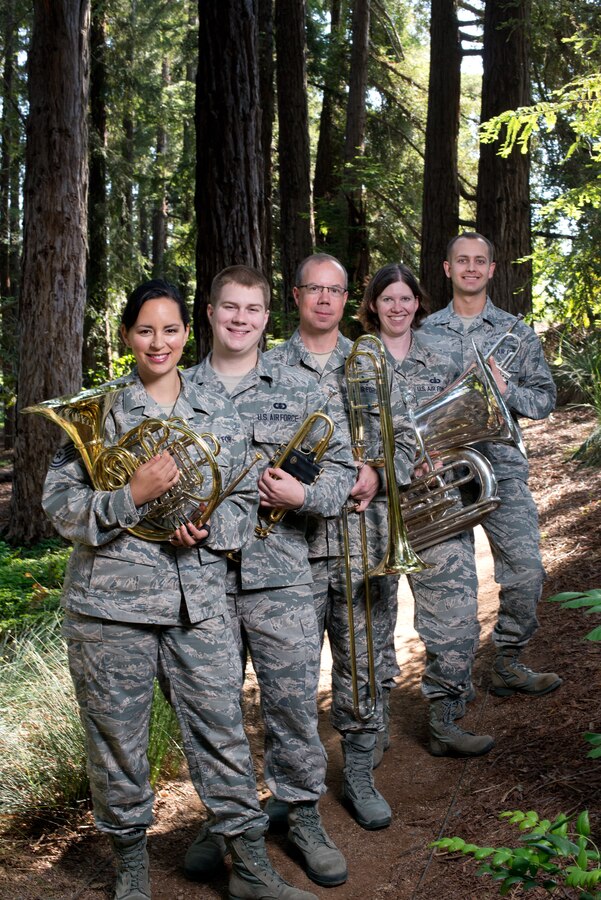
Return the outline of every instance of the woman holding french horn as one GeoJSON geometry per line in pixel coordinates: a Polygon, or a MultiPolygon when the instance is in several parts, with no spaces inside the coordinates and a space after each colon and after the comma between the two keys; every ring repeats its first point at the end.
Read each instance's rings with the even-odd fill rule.
{"type": "MultiPolygon", "coordinates": [[[[422,679],[422,690],[430,705],[430,750],[435,755],[477,756],[487,752],[495,745],[492,736],[475,734],[462,728],[456,723],[465,713],[466,702],[474,697],[471,672],[479,637],[479,625],[477,617],[477,580],[473,547],[469,532],[463,531],[424,548],[417,547],[421,559],[428,567],[408,577],[415,601],[415,626],[426,648],[426,664],[422,679]]],[[[426,294],[411,270],[403,264],[389,264],[377,271],[367,286],[358,314],[363,327],[380,338],[385,347],[392,376],[411,407],[415,408],[430,400],[452,382],[455,373],[450,361],[420,343],[418,326],[428,313],[426,294]]],[[[398,577],[387,576],[390,620],[374,623],[376,632],[383,643],[387,666],[380,676],[384,688],[391,686],[398,670],[394,650],[394,628],[396,620],[398,577]]]]}
{"type": "Polygon", "coordinates": [[[109,836],[118,860],[114,900],[144,900],[151,897],[145,834],[152,821],[153,796],[146,753],[154,680],[159,667],[169,685],[171,701],[178,718],[192,781],[213,817],[214,827],[225,838],[232,857],[230,896],[265,898],[277,895],[292,900],[311,900],[315,895],[289,887],[270,866],[263,839],[268,821],[259,806],[250,751],[243,729],[239,692],[241,677],[239,656],[227,614],[225,592],[226,552],[241,547],[254,520],[256,488],[245,462],[248,448],[243,427],[231,402],[223,395],[180,378],[178,367],[189,332],[189,314],[177,288],[159,279],[140,284],[130,295],[122,315],[121,336],[136,358],[136,369],[127,377],[62,401],[49,401],[28,411],[41,413],[61,423],[71,438],[55,456],[45,483],[43,506],[59,533],[74,543],[62,595],[69,662],[86,736],[89,772],[96,826],[109,836]],[[172,510],[180,485],[190,477],[199,483],[178,492],[195,507],[172,510]],[[216,487],[204,501],[199,500],[207,468],[216,487]],[[87,429],[95,422],[93,437],[77,438],[77,428],[87,429]],[[157,527],[156,504],[165,514],[166,527],[157,527]]]}

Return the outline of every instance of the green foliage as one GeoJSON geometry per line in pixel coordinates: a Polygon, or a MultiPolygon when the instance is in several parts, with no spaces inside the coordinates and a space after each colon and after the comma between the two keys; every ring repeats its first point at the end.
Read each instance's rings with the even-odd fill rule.
{"type": "MultiPolygon", "coordinates": [[[[65,643],[60,635],[60,618],[56,616],[14,636],[6,634],[0,656],[0,826],[7,829],[15,822],[34,817],[53,818],[88,801],[89,783],[87,778],[85,741],[68,666],[65,643]]],[[[152,784],[174,773],[180,764],[179,729],[172,709],[156,686],[151,718],[148,754],[152,784]]]]}
{"type": "MultiPolygon", "coordinates": [[[[548,602],[559,602],[566,609],[584,609],[586,614],[601,614],[601,589],[592,589],[587,591],[575,592],[563,592],[548,598],[548,602]]],[[[586,757],[595,759],[601,758],[601,734],[593,733],[584,733],[584,739],[593,746],[586,757]]],[[[597,626],[586,635],[585,639],[596,642],[601,641],[601,626],[597,626]]]]}
{"type": "Polygon", "coordinates": [[[586,466],[601,466],[601,331],[594,332],[570,337],[562,336],[554,363],[554,372],[559,387],[567,386],[576,392],[577,398],[595,411],[597,418],[597,427],[572,456],[586,466]]]}
{"type": "Polygon", "coordinates": [[[71,551],[60,539],[49,539],[31,548],[13,548],[0,541],[0,634],[5,631],[28,626],[45,619],[58,608],[61,587],[67,562],[71,551]]]}
{"type": "Polygon", "coordinates": [[[541,819],[536,812],[508,811],[500,814],[500,818],[505,818],[525,833],[521,838],[522,847],[481,847],[457,837],[446,838],[433,842],[432,846],[447,852],[470,855],[480,863],[478,874],[491,876],[499,885],[499,892],[503,897],[519,886],[525,891],[540,889],[550,892],[560,886],[563,890],[562,896],[577,897],[581,900],[599,900],[601,893],[595,889],[601,882],[601,857],[598,847],[592,838],[588,811],[584,810],[574,819],[562,813],[553,820],[541,819]]]}

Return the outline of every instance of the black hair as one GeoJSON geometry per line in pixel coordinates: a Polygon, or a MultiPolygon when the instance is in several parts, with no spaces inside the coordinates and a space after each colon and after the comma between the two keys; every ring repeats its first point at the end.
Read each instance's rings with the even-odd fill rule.
{"type": "Polygon", "coordinates": [[[390,285],[400,281],[408,286],[418,301],[418,307],[415,314],[412,327],[418,327],[429,313],[429,297],[410,268],[402,263],[391,263],[380,268],[370,280],[365,290],[357,315],[359,320],[366,331],[371,332],[379,331],[380,325],[379,318],[376,311],[376,300],[390,285]]]}
{"type": "Polygon", "coordinates": [[[163,279],[157,278],[143,282],[130,293],[121,315],[121,323],[128,332],[137,320],[143,305],[146,301],[163,297],[173,300],[178,306],[184,326],[188,326],[190,322],[190,315],[187,307],[177,287],[163,279]]]}

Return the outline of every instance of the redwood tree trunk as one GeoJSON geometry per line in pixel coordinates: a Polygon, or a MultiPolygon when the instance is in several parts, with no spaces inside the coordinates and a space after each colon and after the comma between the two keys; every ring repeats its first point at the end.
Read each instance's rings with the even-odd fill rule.
{"type": "MultiPolygon", "coordinates": [[[[514,313],[530,311],[532,302],[531,277],[531,262],[520,263],[516,261],[531,253],[530,204],[529,182],[530,154],[522,154],[517,146],[506,160],[497,155],[498,147],[495,143],[480,146],[477,198],[477,229],[496,245],[497,263],[493,284],[493,301],[499,306],[514,313]]],[[[481,120],[486,120],[506,110],[530,104],[529,53],[530,0],[487,0],[485,9],[482,102],[481,120]]]]}
{"type": "Polygon", "coordinates": [[[459,191],[457,167],[457,144],[459,129],[461,49],[458,26],[456,0],[438,0],[431,4],[430,51],[430,65],[424,171],[420,278],[431,298],[433,310],[441,309],[448,302],[449,291],[442,264],[448,242],[457,232],[459,215],[459,191]]]}
{"type": "Polygon", "coordinates": [[[363,156],[364,151],[366,120],[366,98],[368,67],[370,17],[370,0],[354,0],[352,20],[352,42],[344,156],[347,167],[347,183],[346,193],[348,208],[348,242],[347,265],[350,282],[361,286],[369,271],[369,250],[366,220],[365,200],[360,176],[355,172],[356,160],[363,156]]]}
{"type": "MultiPolygon", "coordinates": [[[[29,59],[29,115],[27,127],[26,170],[24,193],[24,242],[22,283],[20,303],[20,333],[18,387],[18,409],[80,389],[81,381],[82,332],[85,295],[87,208],[87,114],[89,71],[89,0],[34,0],[34,20],[29,59]]],[[[26,545],[52,533],[52,527],[41,511],[41,492],[46,471],[57,441],[57,429],[38,415],[18,416],[15,446],[15,470],[8,539],[26,545]]]]}
{"type": "Polygon", "coordinates": [[[296,268],[299,262],[312,252],[314,240],[310,176],[310,161],[305,54],[305,0],[275,0],[276,58],[279,137],[278,143],[280,203],[280,266],[282,278],[282,305],[285,321],[294,307],[292,292],[296,268]]]}
{"type": "Polygon", "coordinates": [[[259,101],[258,38],[253,0],[199,0],[199,62],[196,93],[197,152],[195,205],[198,230],[196,254],[197,287],[194,306],[194,329],[200,358],[206,354],[210,345],[206,308],[212,279],[223,267],[234,264],[245,264],[259,268],[262,264],[261,212],[262,208],[263,172],[261,145],[261,117],[259,101]]]}
{"type": "Polygon", "coordinates": [[[274,53],[274,19],[273,0],[258,0],[259,53],[261,124],[261,139],[263,163],[263,186],[261,224],[263,269],[265,275],[271,283],[272,279],[272,242],[273,238],[272,219],[272,190],[273,182],[272,145],[275,108],[275,95],[274,78],[275,74],[274,53]]]}

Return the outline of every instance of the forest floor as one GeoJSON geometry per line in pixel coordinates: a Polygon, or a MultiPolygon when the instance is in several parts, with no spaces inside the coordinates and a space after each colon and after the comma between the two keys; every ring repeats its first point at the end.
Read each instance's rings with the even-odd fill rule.
{"type": "MultiPolygon", "coordinates": [[[[338,737],[329,724],[329,657],[325,647],[320,696],[321,734],[329,756],[328,792],[319,804],[327,829],[349,861],[349,879],[345,885],[327,890],[313,885],[289,853],[284,834],[268,836],[269,853],[280,872],[293,884],[332,900],[435,900],[483,900],[500,896],[491,880],[477,876],[477,865],[470,858],[431,851],[429,843],[442,836],[458,835],[482,846],[517,845],[520,831],[497,818],[501,810],[535,810],[548,818],[589,808],[596,845],[601,840],[601,761],[587,760],[583,732],[601,731],[600,646],[583,638],[599,622],[577,610],[564,610],[543,600],[539,608],[541,626],[523,659],[535,669],[558,671],[565,681],[560,689],[542,698],[498,698],[488,691],[492,651],[490,636],[498,602],[488,547],[481,529],[477,529],[478,568],[481,582],[479,603],[482,637],[474,672],[477,695],[464,720],[465,728],[494,735],[497,744],[487,756],[470,760],[431,757],[427,749],[427,709],[419,688],[424,649],[412,628],[413,602],[406,585],[402,583],[396,639],[402,678],[391,700],[391,745],[376,773],[376,781],[394,811],[391,827],[378,832],[366,832],[349,815],[340,801],[342,759],[338,737]]],[[[547,574],[544,598],[561,591],[601,587],[601,471],[577,468],[568,456],[592,429],[593,417],[586,410],[561,410],[542,423],[526,423],[525,436],[531,463],[531,486],[540,511],[543,556],[547,574]]],[[[5,835],[0,846],[0,900],[106,900],[112,896],[113,863],[106,839],[96,834],[89,811],[65,823],[30,834],[5,835]]],[[[207,884],[190,883],[181,872],[185,849],[195,836],[204,813],[185,771],[177,779],[162,785],[157,792],[155,824],[149,834],[153,900],[216,900],[227,897],[227,866],[207,884]]],[[[251,674],[246,689],[247,723],[258,771],[262,763],[256,682],[251,674]]],[[[260,780],[261,798],[268,794],[260,780]]],[[[548,896],[537,891],[527,896],[548,896]]]]}

